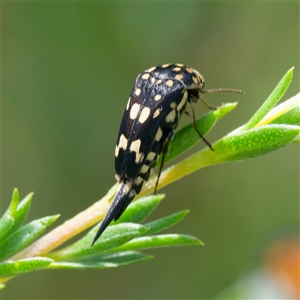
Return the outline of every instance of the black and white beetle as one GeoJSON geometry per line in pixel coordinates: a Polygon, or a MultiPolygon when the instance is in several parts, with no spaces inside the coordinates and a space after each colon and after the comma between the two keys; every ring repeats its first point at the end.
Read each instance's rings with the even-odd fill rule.
{"type": "Polygon", "coordinates": [[[119,131],[115,152],[115,162],[116,178],[120,184],[114,199],[94,238],[92,245],[93,245],[113,219],[117,220],[122,214],[133,199],[141,190],[144,181],[148,181],[151,171],[155,165],[159,155],[162,154],[162,159],[158,174],[154,194],[156,191],[159,179],[164,162],[164,157],[168,150],[168,146],[174,134],[174,131],[178,124],[182,115],[185,111],[188,101],[191,105],[194,128],[207,145],[213,150],[210,144],[202,135],[197,128],[194,107],[194,105],[200,98],[209,109],[208,104],[200,97],[200,93],[225,92],[236,92],[240,93],[243,91],[228,89],[216,89],[203,91],[205,80],[203,76],[196,70],[182,64],[166,64],[161,66],[151,68],[138,75],[134,87],[128,100],[119,131]]]}

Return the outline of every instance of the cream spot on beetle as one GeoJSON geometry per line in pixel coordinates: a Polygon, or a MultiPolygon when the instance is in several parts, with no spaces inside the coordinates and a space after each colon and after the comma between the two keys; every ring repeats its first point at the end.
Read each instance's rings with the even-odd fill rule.
{"type": "Polygon", "coordinates": [[[153,115],[153,119],[157,117],[157,115],[158,117],[161,111],[161,108],[157,108],[159,109],[156,109],[153,115]]]}
{"type": "Polygon", "coordinates": [[[163,133],[160,127],[159,127],[155,137],[155,141],[157,141],[157,142],[161,140],[163,133]]]}
{"type": "Polygon", "coordinates": [[[161,99],[161,95],[159,94],[157,94],[154,98],[155,101],[159,101],[161,99]]]}
{"type": "Polygon", "coordinates": [[[162,80],[160,79],[155,83],[158,85],[162,83],[162,80]]]}
{"type": "Polygon", "coordinates": [[[133,120],[136,118],[140,109],[140,105],[136,103],[133,103],[135,104],[131,107],[130,114],[130,118],[133,120]]]}
{"type": "Polygon", "coordinates": [[[148,107],[144,107],[142,110],[141,115],[140,113],[139,121],[140,123],[144,123],[146,121],[150,114],[150,108],[148,107]]]}
{"type": "Polygon", "coordinates": [[[151,162],[152,161],[153,161],[157,154],[154,152],[149,152],[149,154],[148,154],[146,159],[151,162]]]}
{"type": "Polygon", "coordinates": [[[131,192],[132,186],[132,182],[128,181],[127,182],[124,187],[124,194],[131,193],[132,191],[131,192]]]}
{"type": "Polygon", "coordinates": [[[130,152],[135,152],[136,154],[135,162],[138,163],[140,162],[142,155],[142,153],[140,153],[141,140],[140,139],[136,139],[138,140],[133,141],[130,146],[130,152]]]}
{"type": "Polygon", "coordinates": [[[179,112],[186,103],[187,101],[188,94],[186,90],[184,90],[184,93],[182,98],[180,102],[177,107],[177,109],[179,112]]]}
{"type": "Polygon", "coordinates": [[[177,106],[176,102],[172,102],[170,105],[170,106],[172,109],[176,108],[176,104],[177,106]]]}
{"type": "Polygon", "coordinates": [[[177,111],[173,110],[167,115],[166,120],[166,122],[170,123],[168,122],[174,122],[174,121],[176,117],[176,112],[177,111]]]}
{"type": "Polygon", "coordinates": [[[175,67],[174,69],[173,67],[173,71],[178,72],[182,69],[179,67],[175,67]]]}
{"type": "Polygon", "coordinates": [[[202,83],[202,77],[198,72],[197,76],[197,80],[198,78],[199,83],[202,83]]]}
{"type": "Polygon", "coordinates": [[[146,165],[144,164],[141,169],[140,172],[140,173],[144,174],[148,172],[146,171],[148,171],[150,166],[148,165],[146,165]]]}
{"type": "Polygon", "coordinates": [[[140,149],[141,144],[141,140],[140,139],[136,139],[138,140],[133,141],[130,146],[130,150],[131,152],[135,152],[138,153],[140,149]]]}
{"type": "Polygon", "coordinates": [[[120,137],[119,143],[117,147],[120,149],[122,148],[122,149],[126,150],[127,148],[128,141],[126,137],[122,134],[120,137]]]}
{"type": "Polygon", "coordinates": [[[155,70],[157,68],[155,67],[151,67],[153,68],[149,68],[149,69],[145,71],[150,72],[151,72],[155,70]]]}
{"type": "Polygon", "coordinates": [[[175,77],[175,79],[180,80],[182,80],[184,76],[181,74],[177,74],[175,77]]]}
{"type": "Polygon", "coordinates": [[[127,111],[128,109],[130,104],[131,98],[132,97],[129,97],[126,108],[127,111]]]}
{"type": "Polygon", "coordinates": [[[190,68],[186,68],[185,70],[189,73],[191,73],[189,74],[193,73],[193,70],[190,68]]]}
{"type": "Polygon", "coordinates": [[[135,93],[138,97],[140,95],[141,91],[140,87],[139,89],[138,87],[135,91],[135,93]]]}
{"type": "Polygon", "coordinates": [[[166,83],[166,85],[170,87],[173,86],[174,83],[173,80],[168,80],[166,83]]]}
{"type": "Polygon", "coordinates": [[[115,156],[118,157],[119,153],[119,149],[118,145],[116,145],[115,150],[115,156]]]}
{"type": "Polygon", "coordinates": [[[138,187],[143,181],[143,180],[140,176],[138,177],[137,178],[135,182],[135,183],[138,187]]]}
{"type": "Polygon", "coordinates": [[[197,77],[194,76],[192,77],[193,81],[196,85],[199,84],[199,81],[197,77]]]}
{"type": "Polygon", "coordinates": [[[120,176],[116,174],[115,177],[115,178],[119,183],[121,179],[121,177],[120,176]]]}
{"type": "Polygon", "coordinates": [[[142,79],[146,80],[149,79],[150,75],[151,74],[147,73],[143,75],[142,78],[142,79]]]}
{"type": "Polygon", "coordinates": [[[176,64],[176,66],[180,67],[184,67],[184,64],[176,64]]]}
{"type": "Polygon", "coordinates": [[[151,82],[153,85],[156,80],[153,76],[151,79],[151,82]]]}
{"type": "Polygon", "coordinates": [[[142,153],[136,153],[136,156],[135,163],[137,163],[137,164],[142,161],[143,155],[142,153]]]}
{"type": "Polygon", "coordinates": [[[165,64],[161,66],[163,67],[161,68],[165,68],[171,65],[169,64],[165,64]]]}

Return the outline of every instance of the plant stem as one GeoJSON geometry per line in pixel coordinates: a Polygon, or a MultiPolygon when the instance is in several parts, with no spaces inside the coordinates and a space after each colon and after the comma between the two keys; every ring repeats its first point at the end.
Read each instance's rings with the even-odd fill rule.
{"type": "Polygon", "coordinates": [[[43,255],[49,252],[71,238],[75,236],[91,226],[102,220],[108,209],[110,201],[113,197],[117,188],[117,184],[115,184],[102,199],[98,201],[91,206],[85,210],[76,215],[33,243],[22,251],[10,258],[14,260],[43,255]]]}

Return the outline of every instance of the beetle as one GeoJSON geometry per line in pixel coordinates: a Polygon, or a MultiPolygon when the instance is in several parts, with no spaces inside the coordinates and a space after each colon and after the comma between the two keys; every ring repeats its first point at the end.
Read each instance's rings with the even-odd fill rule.
{"type": "Polygon", "coordinates": [[[200,93],[225,92],[237,92],[241,94],[242,90],[222,89],[203,90],[205,83],[205,79],[198,71],[183,64],[163,64],[165,65],[150,68],[138,75],[126,106],[121,123],[115,149],[115,164],[116,178],[120,185],[112,203],[97,232],[93,240],[92,245],[94,244],[109,224],[110,222],[119,218],[136,195],[140,193],[144,181],[148,181],[151,171],[155,165],[159,154],[162,158],[157,177],[154,193],[156,193],[160,175],[164,164],[164,159],[176,128],[186,108],[188,102],[190,103],[192,111],[193,125],[198,134],[209,147],[213,150],[211,145],[201,134],[196,125],[196,119],[195,115],[194,104],[200,99],[208,108],[212,109],[203,98],[200,97],[200,93]]]}

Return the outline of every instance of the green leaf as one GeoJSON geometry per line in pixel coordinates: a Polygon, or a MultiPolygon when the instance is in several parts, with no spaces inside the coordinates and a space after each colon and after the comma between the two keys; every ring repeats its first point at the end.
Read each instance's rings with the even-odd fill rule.
{"type": "Polygon", "coordinates": [[[4,277],[8,277],[28,272],[44,268],[53,262],[53,260],[49,258],[43,257],[35,257],[33,258],[22,259],[15,261],[7,261],[0,263],[0,273],[2,278],[4,277]]]}
{"type": "Polygon", "coordinates": [[[60,215],[51,216],[32,221],[19,229],[12,234],[3,241],[2,250],[0,254],[0,259],[4,259],[13,255],[21,250],[27,246],[45,231],[45,229],[53,223],[60,215]]]}
{"type": "Polygon", "coordinates": [[[175,224],[179,222],[187,215],[189,211],[188,210],[184,210],[162,218],[148,223],[144,224],[145,227],[149,228],[147,232],[145,233],[148,235],[158,232],[175,225],[175,224]]]}
{"type": "Polygon", "coordinates": [[[271,124],[284,124],[295,125],[299,125],[300,123],[300,106],[298,106],[284,114],[280,117],[274,120],[271,124]]]}
{"type": "MultiPolygon", "coordinates": [[[[300,93],[299,93],[294,96],[280,104],[271,109],[263,119],[254,127],[258,127],[273,123],[274,124],[282,124],[295,125],[300,123],[300,93]]],[[[239,128],[243,130],[243,127],[239,128]]]]}
{"type": "Polygon", "coordinates": [[[278,125],[268,125],[244,131],[238,134],[230,135],[221,139],[221,140],[214,144],[215,153],[218,157],[220,161],[238,161],[260,156],[285,146],[295,138],[299,134],[300,128],[299,126],[291,125],[278,125]]]}
{"type": "Polygon", "coordinates": [[[125,264],[130,263],[133,261],[138,261],[151,258],[153,257],[137,251],[132,251],[130,250],[128,251],[114,253],[110,253],[98,256],[91,257],[89,261],[97,261],[108,262],[116,264],[120,264],[124,265],[125,264]]]}
{"type": "Polygon", "coordinates": [[[98,262],[90,262],[70,261],[62,261],[60,262],[56,262],[51,264],[48,268],[49,269],[79,269],[83,270],[96,269],[105,269],[109,268],[118,267],[119,266],[112,263],[106,262],[108,263],[98,262]]]}
{"type": "Polygon", "coordinates": [[[110,254],[103,256],[94,256],[90,258],[90,260],[85,259],[84,261],[66,262],[56,262],[51,264],[48,268],[72,269],[98,269],[113,268],[127,265],[140,262],[146,261],[152,259],[152,256],[140,252],[134,251],[126,251],[110,254]]]}
{"type": "Polygon", "coordinates": [[[131,203],[122,215],[117,221],[111,223],[112,225],[126,222],[139,223],[140,223],[146,219],[154,210],[165,196],[166,195],[160,194],[158,195],[152,195],[145,197],[142,198],[136,201],[131,203]]]}
{"type": "Polygon", "coordinates": [[[195,237],[187,235],[179,234],[164,234],[166,235],[145,236],[133,239],[133,240],[117,248],[113,249],[113,251],[137,250],[145,249],[150,248],[167,247],[171,246],[204,245],[200,240],[195,237]]]}
{"type": "MultiPolygon", "coordinates": [[[[192,122],[184,127],[177,131],[175,133],[174,137],[169,146],[168,152],[165,157],[165,162],[169,161],[174,158],[183,153],[192,147],[201,140],[199,136],[194,128],[192,122]]],[[[231,111],[237,106],[237,103],[226,103],[221,106],[216,110],[212,110],[202,117],[197,120],[197,127],[203,136],[207,134],[214,126],[218,120],[219,120],[231,111]]],[[[161,162],[161,156],[156,165],[159,166],[161,162]]]]}
{"type": "Polygon", "coordinates": [[[290,142],[293,143],[299,143],[300,141],[300,134],[299,134],[290,142]]]}
{"type": "Polygon", "coordinates": [[[15,215],[19,201],[19,193],[17,189],[14,189],[11,202],[10,205],[2,217],[0,221],[0,243],[7,237],[15,221],[15,215]]]}
{"type": "Polygon", "coordinates": [[[148,230],[144,226],[132,223],[123,223],[110,226],[107,228],[97,242],[91,247],[90,246],[94,236],[99,228],[97,227],[93,228],[87,235],[77,242],[65,248],[55,252],[51,253],[48,255],[58,261],[72,260],[87,256],[98,254],[121,245],[142,234],[148,230]]]}
{"type": "Polygon", "coordinates": [[[243,128],[244,131],[253,128],[280,100],[282,96],[283,96],[292,80],[293,74],[293,69],[295,68],[291,68],[283,77],[267,99],[253,116],[247,123],[243,128]]]}
{"type": "Polygon", "coordinates": [[[14,216],[15,220],[14,224],[13,225],[10,229],[8,233],[9,234],[10,234],[20,227],[27,215],[30,208],[31,203],[33,195],[33,193],[30,193],[18,204],[17,209],[14,216]]]}

